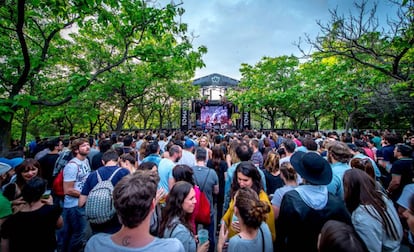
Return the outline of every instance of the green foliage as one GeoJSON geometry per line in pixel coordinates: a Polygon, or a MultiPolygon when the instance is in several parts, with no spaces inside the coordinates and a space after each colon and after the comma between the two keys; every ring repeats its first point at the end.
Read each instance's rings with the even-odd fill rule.
{"type": "MultiPolygon", "coordinates": [[[[110,116],[119,116],[119,112],[126,106],[126,116],[130,105],[136,105],[137,97],[142,96],[154,86],[174,84],[169,97],[179,99],[195,93],[188,86],[196,68],[204,66],[201,57],[206,51],[206,47],[201,47],[196,50],[192,49],[191,39],[187,33],[187,25],[180,23],[178,16],[184,12],[179,6],[168,5],[163,7],[154,2],[121,0],[121,1],[106,0],[68,1],[54,0],[25,2],[24,9],[18,9],[16,1],[6,0],[5,4],[0,6],[0,40],[4,46],[0,49],[1,67],[0,104],[1,118],[10,123],[15,113],[28,117],[24,114],[20,114],[21,109],[31,107],[30,113],[41,113],[29,123],[42,127],[51,133],[55,132],[86,130],[89,123],[89,131],[96,125],[112,127],[110,116]],[[43,106],[59,106],[51,109],[43,106]],[[40,107],[33,109],[35,105],[40,107]]],[[[28,128],[34,130],[36,126],[28,128]]]]}
{"type": "MultiPolygon", "coordinates": [[[[204,66],[202,55],[208,52],[206,47],[193,48],[187,25],[179,21],[185,9],[171,4],[163,6],[153,1],[107,0],[65,1],[61,0],[33,1],[25,2],[24,10],[18,9],[16,1],[6,0],[0,7],[0,69],[0,121],[0,141],[6,142],[11,123],[14,137],[18,130],[27,126],[31,135],[45,134],[52,135],[109,130],[121,130],[122,126],[129,128],[168,127],[178,126],[180,102],[197,97],[198,91],[190,84],[196,69],[204,66]]],[[[402,0],[399,7],[400,14],[393,24],[394,30],[377,30],[373,19],[364,15],[345,17],[333,11],[331,22],[325,25],[321,24],[321,36],[310,42],[316,50],[306,61],[301,63],[295,56],[264,57],[254,65],[242,64],[240,70],[242,77],[239,88],[230,93],[228,98],[242,109],[251,112],[260,126],[303,128],[394,127],[413,127],[413,100],[414,32],[412,20],[413,1],[402,0]]],[[[361,10],[366,10],[366,5],[360,4],[361,10]]]]}

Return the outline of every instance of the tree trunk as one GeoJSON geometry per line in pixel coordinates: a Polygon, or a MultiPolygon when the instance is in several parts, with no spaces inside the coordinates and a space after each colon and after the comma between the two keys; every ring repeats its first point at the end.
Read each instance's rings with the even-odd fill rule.
{"type": "Polygon", "coordinates": [[[315,131],[319,131],[319,121],[317,116],[314,116],[315,126],[315,131]]]}
{"type": "Polygon", "coordinates": [[[296,119],[292,117],[289,117],[293,124],[293,129],[296,130],[298,129],[298,123],[296,119]]]}
{"type": "Polygon", "coordinates": [[[120,115],[117,122],[115,132],[116,130],[116,132],[118,136],[121,132],[123,125],[123,124],[127,110],[128,110],[128,103],[126,103],[122,106],[121,110],[120,115]]]}
{"type": "Polygon", "coordinates": [[[270,124],[272,131],[275,127],[275,119],[272,117],[270,120],[270,123],[271,125],[270,124]]]}
{"type": "Polygon", "coordinates": [[[21,135],[20,139],[21,145],[25,146],[26,142],[27,134],[27,130],[29,122],[28,117],[29,119],[29,110],[30,109],[26,108],[24,110],[23,120],[22,122],[21,135]]]}
{"type": "Polygon", "coordinates": [[[143,117],[143,129],[146,130],[147,129],[147,125],[148,121],[147,118],[143,117]]]}
{"type": "Polygon", "coordinates": [[[157,111],[159,112],[159,130],[161,131],[162,130],[163,122],[163,115],[161,111],[157,111]]]}
{"type": "Polygon", "coordinates": [[[334,115],[333,120],[333,129],[332,127],[333,130],[337,129],[337,117],[338,116],[334,115]]]}
{"type": "MultiPolygon", "coordinates": [[[[8,121],[0,117],[0,156],[4,156],[8,153],[10,146],[11,138],[11,134],[12,118],[8,121]]],[[[13,117],[13,114],[11,114],[11,117],[13,117]]]]}
{"type": "Polygon", "coordinates": [[[72,136],[75,134],[72,132],[74,132],[74,128],[72,124],[71,123],[69,130],[69,135],[72,136]]]}
{"type": "Polygon", "coordinates": [[[346,133],[348,133],[351,125],[352,123],[353,118],[356,112],[355,110],[349,114],[348,119],[346,123],[345,130],[346,133]]]}
{"type": "Polygon", "coordinates": [[[414,118],[412,115],[410,122],[410,128],[412,132],[414,129],[414,118]]]}
{"type": "Polygon", "coordinates": [[[59,134],[62,136],[66,134],[67,133],[65,129],[61,128],[59,131],[59,134]]]}

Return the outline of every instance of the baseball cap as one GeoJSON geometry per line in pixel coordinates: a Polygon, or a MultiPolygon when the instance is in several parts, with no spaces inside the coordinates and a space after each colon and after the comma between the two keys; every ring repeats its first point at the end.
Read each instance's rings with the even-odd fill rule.
{"type": "Polygon", "coordinates": [[[8,164],[0,162],[0,176],[5,174],[6,173],[13,168],[8,164]]]}
{"type": "Polygon", "coordinates": [[[195,146],[194,140],[193,142],[191,139],[187,139],[186,141],[185,139],[184,148],[187,149],[195,146]]]}

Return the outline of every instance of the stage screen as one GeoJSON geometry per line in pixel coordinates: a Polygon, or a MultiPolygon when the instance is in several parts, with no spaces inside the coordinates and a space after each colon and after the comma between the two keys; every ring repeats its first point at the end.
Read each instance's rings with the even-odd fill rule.
{"type": "Polygon", "coordinates": [[[227,107],[219,106],[203,106],[201,109],[201,122],[207,124],[214,125],[218,123],[223,124],[228,124],[228,112],[227,107]]]}

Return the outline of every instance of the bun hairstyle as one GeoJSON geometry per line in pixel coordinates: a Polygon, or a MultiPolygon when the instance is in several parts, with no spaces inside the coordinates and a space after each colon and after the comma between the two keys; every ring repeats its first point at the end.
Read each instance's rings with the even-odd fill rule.
{"type": "Polygon", "coordinates": [[[235,206],[237,207],[240,217],[243,221],[246,226],[253,228],[259,228],[262,222],[266,221],[267,215],[270,211],[270,206],[264,202],[260,201],[260,200],[257,194],[253,189],[247,188],[240,188],[237,192],[235,198],[235,206]]]}
{"type": "Polygon", "coordinates": [[[290,162],[283,162],[280,167],[280,171],[284,178],[288,181],[296,181],[297,179],[297,175],[296,171],[293,167],[290,162]]]}

